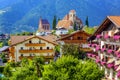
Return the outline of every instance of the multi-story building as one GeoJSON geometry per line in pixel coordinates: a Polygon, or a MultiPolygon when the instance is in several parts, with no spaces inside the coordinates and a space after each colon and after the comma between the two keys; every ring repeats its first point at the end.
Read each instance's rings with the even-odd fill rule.
{"type": "Polygon", "coordinates": [[[16,62],[21,61],[21,59],[25,57],[28,58],[32,59],[34,56],[43,56],[47,62],[51,59],[55,58],[54,57],[55,52],[54,49],[57,44],[57,43],[52,40],[54,39],[48,39],[51,37],[36,36],[11,36],[10,41],[10,60],[12,60],[16,62]]]}
{"type": "Polygon", "coordinates": [[[93,50],[93,52],[92,53],[88,53],[88,57],[94,59],[96,62],[101,68],[102,69],[104,69],[105,75],[108,80],[110,79],[111,80],[120,80],[120,16],[107,16],[105,20],[103,22],[98,28],[92,36],[88,39],[90,43],[89,45],[93,50]]]}
{"type": "Polygon", "coordinates": [[[79,19],[76,15],[76,11],[74,10],[70,10],[69,14],[65,15],[65,17],[61,20],[59,21],[56,27],[57,28],[56,33],[57,35],[66,34],[67,34],[69,29],[74,29],[74,26],[76,30],[81,29],[82,29],[83,25],[81,19],[79,19]]]}
{"type": "Polygon", "coordinates": [[[85,51],[90,51],[92,50],[88,47],[88,43],[87,40],[91,35],[82,30],[77,30],[79,31],[76,31],[70,34],[66,34],[68,35],[62,36],[62,37],[58,39],[58,42],[61,44],[75,44],[80,46],[80,50],[81,49],[85,51]]]}

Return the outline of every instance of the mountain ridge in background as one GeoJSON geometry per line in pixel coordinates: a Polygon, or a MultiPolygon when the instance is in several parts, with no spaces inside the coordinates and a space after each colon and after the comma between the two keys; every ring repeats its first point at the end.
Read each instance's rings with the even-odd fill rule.
{"type": "Polygon", "coordinates": [[[13,33],[27,31],[32,32],[37,30],[38,26],[38,24],[40,17],[48,19],[52,27],[52,22],[54,15],[61,19],[72,9],[76,10],[77,15],[81,20],[82,18],[83,24],[85,21],[87,15],[89,18],[89,22],[90,26],[95,26],[100,25],[101,21],[108,15],[120,15],[120,7],[119,5],[120,1],[116,0],[103,0],[105,1],[97,0],[91,0],[93,1],[87,0],[75,0],[77,1],[69,0],[0,0],[0,4],[3,4],[1,5],[0,6],[0,33],[13,33]]]}

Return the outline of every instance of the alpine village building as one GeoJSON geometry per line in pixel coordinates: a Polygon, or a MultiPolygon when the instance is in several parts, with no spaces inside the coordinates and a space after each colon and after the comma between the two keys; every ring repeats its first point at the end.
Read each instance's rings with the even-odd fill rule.
{"type": "Polygon", "coordinates": [[[10,59],[11,61],[15,61],[16,62],[21,61],[22,58],[27,58],[31,59],[35,56],[43,56],[45,58],[45,62],[49,62],[51,58],[52,59],[53,59],[55,54],[55,53],[54,49],[57,44],[56,42],[55,42],[47,36],[47,37],[42,36],[38,36],[32,35],[34,36],[11,36],[10,41],[10,59]]]}
{"type": "Polygon", "coordinates": [[[59,37],[58,41],[61,45],[68,44],[75,44],[80,46],[80,49],[86,52],[90,52],[91,50],[88,45],[88,41],[87,40],[91,35],[82,30],[80,30],[73,32],[74,33],[63,35],[60,39],[59,37]]]}
{"type": "Polygon", "coordinates": [[[102,69],[104,69],[106,78],[112,80],[120,80],[120,16],[107,16],[105,20],[103,22],[91,37],[88,39],[89,43],[89,47],[90,47],[94,50],[92,51],[94,52],[90,53],[87,54],[89,58],[93,59],[101,68],[102,69]]]}
{"type": "Polygon", "coordinates": [[[76,15],[76,11],[74,10],[70,10],[69,14],[65,15],[65,16],[62,20],[58,21],[58,23],[56,27],[56,33],[57,35],[66,34],[68,33],[68,30],[73,29],[74,29],[74,25],[77,31],[80,27],[81,30],[83,26],[82,20],[81,22],[81,18],[80,20],[76,15]]]}

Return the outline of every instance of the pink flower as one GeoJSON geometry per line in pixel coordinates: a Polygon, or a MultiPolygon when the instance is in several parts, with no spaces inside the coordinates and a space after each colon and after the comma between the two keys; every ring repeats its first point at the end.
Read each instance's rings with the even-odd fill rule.
{"type": "Polygon", "coordinates": [[[101,61],[98,59],[96,59],[96,63],[99,63],[101,61]]]}
{"type": "Polygon", "coordinates": [[[107,64],[108,69],[109,68],[112,68],[114,65],[114,63],[111,63],[107,64]]]}
{"type": "Polygon", "coordinates": [[[117,73],[117,77],[120,77],[120,71],[118,72],[117,73]]]}
{"type": "Polygon", "coordinates": [[[102,60],[101,65],[105,65],[107,63],[103,61],[102,60]]]}
{"type": "Polygon", "coordinates": [[[100,34],[95,37],[98,38],[98,39],[102,37],[100,34]]]}
{"type": "Polygon", "coordinates": [[[88,44],[89,47],[91,47],[91,44],[88,44]]]}
{"type": "Polygon", "coordinates": [[[110,38],[110,36],[106,34],[104,37],[106,39],[110,38]]]}
{"type": "Polygon", "coordinates": [[[110,52],[111,54],[113,50],[110,49],[106,52],[110,54],[110,52]]]}
{"type": "Polygon", "coordinates": [[[104,52],[105,50],[105,48],[102,48],[101,51],[104,52]]]}
{"type": "Polygon", "coordinates": [[[115,71],[117,69],[119,65],[115,65],[114,67],[115,71]]]}
{"type": "Polygon", "coordinates": [[[96,51],[100,50],[100,47],[98,45],[96,48],[96,51]]]}
{"type": "Polygon", "coordinates": [[[118,35],[116,35],[114,36],[113,37],[114,40],[119,40],[120,38],[120,36],[118,35]]]}

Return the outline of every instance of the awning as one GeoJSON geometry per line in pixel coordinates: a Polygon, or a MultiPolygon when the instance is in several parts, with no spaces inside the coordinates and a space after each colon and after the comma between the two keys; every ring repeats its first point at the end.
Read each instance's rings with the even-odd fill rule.
{"type": "Polygon", "coordinates": [[[111,63],[115,61],[115,59],[108,59],[110,60],[106,63],[111,63]]]}
{"type": "Polygon", "coordinates": [[[115,60],[115,65],[119,65],[120,64],[120,60],[116,61],[115,60]]]}

